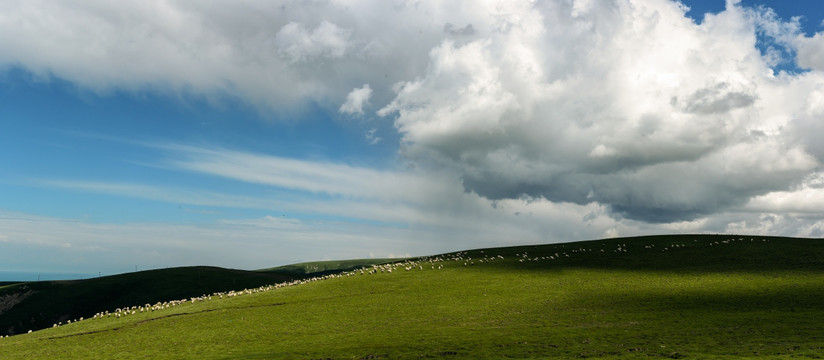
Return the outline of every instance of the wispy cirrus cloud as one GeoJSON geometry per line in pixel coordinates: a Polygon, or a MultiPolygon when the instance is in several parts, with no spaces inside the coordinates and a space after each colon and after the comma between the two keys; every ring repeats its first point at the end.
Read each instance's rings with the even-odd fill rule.
{"type": "Polygon", "coordinates": [[[383,170],[354,166],[341,163],[303,160],[216,148],[209,148],[180,145],[166,145],[171,155],[162,162],[172,168],[231,179],[246,182],[340,197],[412,202],[421,201],[418,192],[444,192],[450,186],[447,175],[412,171],[403,171],[391,169],[383,170]]]}
{"type": "Polygon", "coordinates": [[[145,199],[171,203],[176,203],[203,206],[230,207],[270,209],[274,209],[277,204],[270,201],[262,200],[258,197],[243,196],[202,190],[196,190],[166,186],[157,186],[142,184],[114,182],[77,180],[40,179],[32,181],[34,185],[93,193],[145,199]]]}

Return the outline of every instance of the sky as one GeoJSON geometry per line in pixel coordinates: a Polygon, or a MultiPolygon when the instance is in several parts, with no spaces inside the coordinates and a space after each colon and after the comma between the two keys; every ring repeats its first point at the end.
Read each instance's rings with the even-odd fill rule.
{"type": "Polygon", "coordinates": [[[824,143],[818,139],[824,132],[824,1],[742,0],[355,1],[201,1],[165,0],[77,1],[8,0],[0,2],[0,271],[112,274],[143,269],[195,265],[256,269],[303,261],[425,255],[465,249],[667,233],[726,233],[818,237],[824,236],[824,143]]]}

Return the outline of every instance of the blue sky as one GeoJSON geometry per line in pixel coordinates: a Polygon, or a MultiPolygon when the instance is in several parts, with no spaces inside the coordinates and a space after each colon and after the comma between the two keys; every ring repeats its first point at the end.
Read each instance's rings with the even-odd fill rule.
{"type": "Polygon", "coordinates": [[[175,1],[128,1],[106,4],[12,1],[0,5],[0,184],[0,271],[93,273],[200,264],[252,269],[308,260],[421,255],[471,248],[661,233],[722,232],[821,237],[824,230],[824,175],[821,171],[824,104],[824,4],[818,1],[673,1],[659,0],[410,3],[284,2],[248,1],[230,5],[187,4],[175,1]]]}

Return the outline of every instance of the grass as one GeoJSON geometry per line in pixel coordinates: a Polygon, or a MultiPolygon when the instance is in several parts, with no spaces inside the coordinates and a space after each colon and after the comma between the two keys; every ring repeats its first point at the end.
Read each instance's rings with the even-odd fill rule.
{"type": "Polygon", "coordinates": [[[340,277],[235,297],[185,304],[157,312],[90,320],[0,340],[2,359],[77,358],[134,359],[138,358],[257,359],[288,358],[306,359],[535,358],[774,358],[779,359],[822,358],[824,348],[824,241],[808,239],[737,237],[697,235],[614,239],[565,244],[477,250],[441,256],[444,261],[421,259],[395,267],[395,271],[340,277]]]}

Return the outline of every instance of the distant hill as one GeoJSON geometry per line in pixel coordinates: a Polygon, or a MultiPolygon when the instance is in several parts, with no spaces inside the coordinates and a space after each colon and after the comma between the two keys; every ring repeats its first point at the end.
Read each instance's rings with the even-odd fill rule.
{"type": "Polygon", "coordinates": [[[0,288],[0,335],[11,335],[49,327],[56,323],[83,317],[89,318],[97,312],[126,306],[187,298],[220,291],[248,288],[300,278],[294,275],[225,269],[214,267],[182,267],[143,271],[90,279],[67,281],[47,281],[18,283],[0,288]]]}
{"type": "Polygon", "coordinates": [[[308,262],[286,265],[272,268],[257,270],[259,272],[274,274],[301,276],[309,275],[314,276],[353,270],[366,266],[378,265],[383,264],[400,261],[405,259],[391,258],[383,258],[379,259],[365,259],[343,260],[337,260],[308,262]]]}

